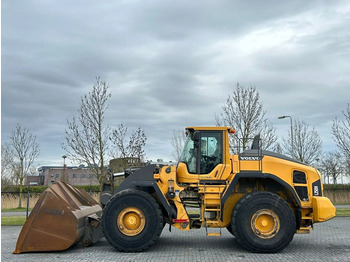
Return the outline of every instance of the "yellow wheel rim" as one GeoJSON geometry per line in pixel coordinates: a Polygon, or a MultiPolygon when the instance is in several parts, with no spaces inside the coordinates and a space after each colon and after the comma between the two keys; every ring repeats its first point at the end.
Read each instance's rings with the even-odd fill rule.
{"type": "Polygon", "coordinates": [[[251,227],[254,233],[259,237],[265,239],[271,238],[275,236],[279,231],[280,227],[280,221],[276,213],[271,210],[266,209],[262,209],[254,213],[251,220],[251,227]]]}
{"type": "Polygon", "coordinates": [[[129,207],[124,209],[119,213],[117,220],[117,225],[119,229],[124,235],[129,236],[134,236],[139,234],[144,229],[145,225],[145,217],[143,213],[140,209],[133,207],[129,207]]]}

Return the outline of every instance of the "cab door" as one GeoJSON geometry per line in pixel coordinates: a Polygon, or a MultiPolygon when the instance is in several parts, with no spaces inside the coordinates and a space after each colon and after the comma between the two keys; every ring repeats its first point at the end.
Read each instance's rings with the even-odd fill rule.
{"type": "Polygon", "coordinates": [[[223,131],[219,130],[213,131],[194,131],[194,134],[189,135],[177,169],[178,181],[184,183],[196,183],[200,180],[216,180],[220,178],[224,168],[223,162],[224,158],[223,131]]]}
{"type": "Polygon", "coordinates": [[[215,170],[214,176],[217,176],[217,174],[221,168],[221,164],[223,163],[223,153],[222,132],[214,131],[205,131],[201,133],[200,146],[200,152],[199,150],[200,155],[199,174],[203,175],[206,174],[211,174],[215,170]]]}

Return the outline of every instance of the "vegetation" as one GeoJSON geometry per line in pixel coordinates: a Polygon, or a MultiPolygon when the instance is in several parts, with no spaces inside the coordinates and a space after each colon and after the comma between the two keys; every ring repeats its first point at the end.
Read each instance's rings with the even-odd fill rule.
{"type": "Polygon", "coordinates": [[[79,189],[82,189],[89,193],[90,192],[100,192],[100,188],[99,185],[75,185],[77,186],[73,186],[79,189]]]}
{"type": "Polygon", "coordinates": [[[350,104],[348,104],[346,110],[342,110],[342,115],[343,115],[341,119],[335,118],[333,121],[332,132],[333,138],[339,149],[343,152],[349,162],[350,156],[350,134],[349,130],[350,126],[350,104]]]}
{"type": "Polygon", "coordinates": [[[186,140],[186,136],[185,129],[183,128],[181,129],[173,130],[173,134],[171,143],[173,148],[173,156],[177,162],[178,161],[179,161],[181,156],[184,145],[186,140]]]}
{"type": "MultiPolygon", "coordinates": [[[[7,181],[2,179],[2,182],[11,182],[11,177],[13,181],[19,184],[19,191],[21,196],[23,189],[23,184],[25,176],[30,173],[34,162],[39,155],[40,151],[39,145],[36,139],[36,136],[31,133],[28,129],[23,127],[19,124],[17,124],[14,130],[11,131],[10,137],[10,142],[2,147],[2,153],[4,156],[1,160],[2,167],[1,171],[2,177],[7,177],[7,181]]],[[[20,196],[18,206],[21,207],[22,205],[22,198],[20,196]]]]}
{"type": "Polygon", "coordinates": [[[325,184],[323,185],[325,190],[350,190],[350,184],[325,184]]]}
{"type": "Polygon", "coordinates": [[[24,216],[13,216],[9,217],[1,217],[1,226],[22,226],[25,222],[26,221],[26,217],[24,216]]]}
{"type": "MultiPolygon", "coordinates": [[[[230,126],[236,129],[236,135],[230,137],[231,153],[238,153],[241,149],[245,149],[249,148],[249,141],[256,135],[260,133],[262,141],[262,148],[284,154],[310,165],[317,165],[317,167],[327,179],[335,184],[341,179],[345,177],[350,177],[350,104],[348,104],[346,109],[342,111],[342,116],[334,118],[331,132],[333,139],[337,146],[338,150],[322,154],[322,142],[320,136],[314,127],[310,127],[306,122],[299,120],[291,121],[292,129],[286,138],[282,138],[282,144],[276,142],[277,138],[274,127],[265,117],[266,113],[263,109],[263,105],[258,92],[255,86],[246,87],[237,83],[236,87],[223,104],[222,108],[222,112],[215,116],[216,125],[221,126],[230,126]]],[[[173,144],[174,152],[178,152],[177,143],[173,144]]],[[[285,116],[279,118],[285,118],[285,116]]]]}
{"type": "MultiPolygon", "coordinates": [[[[23,188],[23,192],[37,193],[39,194],[45,191],[48,187],[49,186],[24,186],[23,188]]],[[[100,192],[100,190],[99,185],[75,185],[74,187],[81,189],[83,189],[87,192],[100,192]]],[[[4,193],[11,193],[16,194],[20,192],[20,190],[19,186],[4,186],[2,187],[1,188],[1,192],[4,193]]]]}
{"type": "Polygon", "coordinates": [[[108,91],[108,84],[97,78],[96,82],[93,86],[92,91],[82,97],[78,111],[78,116],[73,117],[72,121],[67,121],[69,129],[65,130],[66,136],[66,140],[62,147],[67,153],[68,157],[78,164],[84,163],[88,166],[99,182],[101,190],[104,179],[107,173],[105,166],[108,149],[108,141],[110,134],[110,128],[104,123],[106,110],[108,109],[108,104],[107,102],[111,95],[108,91]]]}
{"type": "MultiPolygon", "coordinates": [[[[49,187],[47,186],[23,186],[23,191],[21,192],[28,192],[28,191],[32,193],[41,193],[47,189],[49,187]]],[[[8,192],[11,193],[15,193],[20,192],[20,187],[17,185],[13,185],[11,186],[2,186],[1,188],[1,192],[4,193],[8,192]]]]}
{"type": "Polygon", "coordinates": [[[240,149],[244,150],[248,148],[250,140],[256,135],[260,134],[263,142],[261,147],[264,149],[270,149],[275,146],[277,140],[277,136],[275,132],[275,129],[266,117],[266,113],[263,108],[259,93],[255,86],[245,87],[238,83],[232,94],[228,96],[222,108],[222,113],[215,117],[216,123],[219,126],[232,126],[236,131],[236,136],[231,136],[230,143],[230,149],[232,153],[237,153],[240,149]]]}
{"type": "Polygon", "coordinates": [[[143,148],[146,144],[147,138],[142,128],[140,127],[136,130],[132,131],[128,138],[128,128],[123,124],[119,124],[117,128],[112,131],[112,135],[110,139],[114,145],[114,152],[112,152],[114,157],[125,161],[119,161],[120,166],[119,169],[124,170],[130,167],[130,163],[128,163],[128,159],[133,159],[138,161],[132,164],[141,165],[141,160],[145,153],[143,148]]]}
{"type": "Polygon", "coordinates": [[[339,207],[336,212],[336,216],[350,216],[350,209],[342,208],[340,209],[339,207]]]}
{"type": "Polygon", "coordinates": [[[108,101],[111,96],[109,91],[109,87],[107,83],[97,78],[91,92],[82,96],[77,116],[73,116],[73,119],[67,121],[68,127],[65,131],[66,136],[65,141],[62,145],[69,158],[79,165],[83,163],[89,167],[91,171],[98,181],[100,186],[99,191],[101,191],[103,183],[110,174],[107,165],[107,156],[112,153],[115,157],[122,158],[135,158],[140,160],[144,153],[143,148],[146,142],[146,137],[144,132],[140,127],[132,133],[129,139],[127,139],[127,127],[121,123],[116,129],[112,130],[105,122],[105,116],[109,106],[108,101]],[[110,148],[116,149],[119,152],[111,152],[110,148]],[[111,143],[115,144],[111,148],[111,143]]]}
{"type": "MultiPolygon", "coordinates": [[[[23,207],[21,208],[11,208],[3,209],[2,207],[1,211],[4,212],[25,212],[27,209],[23,207]]],[[[33,210],[31,209],[33,208],[29,208],[29,211],[33,210]]]]}
{"type": "Polygon", "coordinates": [[[342,157],[341,153],[338,151],[332,151],[325,153],[323,158],[321,161],[321,169],[325,170],[324,174],[327,179],[329,184],[329,178],[331,177],[333,181],[334,184],[336,184],[337,179],[342,175],[343,171],[343,161],[341,161],[342,157]]]}
{"type": "Polygon", "coordinates": [[[318,133],[313,126],[312,130],[309,125],[305,121],[293,120],[293,147],[291,144],[292,135],[290,130],[288,133],[288,138],[283,140],[282,145],[284,149],[284,153],[298,160],[307,164],[311,164],[315,163],[315,161],[321,157],[322,149],[322,142],[320,137],[318,133]]]}

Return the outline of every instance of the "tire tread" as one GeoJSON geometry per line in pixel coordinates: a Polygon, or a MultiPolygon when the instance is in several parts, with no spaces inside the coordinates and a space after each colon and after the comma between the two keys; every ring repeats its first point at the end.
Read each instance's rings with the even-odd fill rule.
{"type": "Polygon", "coordinates": [[[104,209],[102,216],[102,225],[103,233],[108,243],[119,251],[124,252],[140,252],[146,250],[155,244],[159,238],[163,229],[163,215],[158,203],[151,195],[143,191],[135,189],[126,189],[116,194],[109,200],[104,209]],[[157,216],[159,217],[159,223],[157,226],[157,232],[149,242],[137,248],[126,248],[119,246],[114,242],[112,238],[110,238],[106,223],[108,223],[104,217],[106,216],[105,211],[109,209],[117,199],[124,196],[130,194],[138,194],[149,200],[150,202],[156,209],[157,216]]]}
{"type": "MultiPolygon", "coordinates": [[[[233,230],[233,234],[240,245],[244,248],[253,252],[262,253],[273,253],[281,251],[284,248],[292,241],[294,234],[286,240],[284,244],[280,246],[267,250],[263,247],[254,246],[250,245],[241,233],[239,233],[238,227],[240,226],[237,218],[242,209],[247,208],[247,204],[252,200],[256,198],[262,198],[277,202],[281,203],[284,207],[289,208],[288,204],[284,199],[273,193],[264,191],[258,191],[251,193],[244,196],[240,199],[234,208],[232,215],[231,221],[233,230]]],[[[294,224],[290,226],[296,227],[294,214],[292,212],[294,224]]]]}

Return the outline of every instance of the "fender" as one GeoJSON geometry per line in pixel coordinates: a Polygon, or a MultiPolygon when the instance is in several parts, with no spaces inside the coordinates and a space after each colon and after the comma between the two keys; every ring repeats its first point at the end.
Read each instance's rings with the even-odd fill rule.
{"type": "Polygon", "coordinates": [[[168,214],[169,218],[176,218],[176,214],[175,210],[171,207],[169,203],[159,188],[154,178],[154,172],[159,168],[155,165],[149,165],[144,167],[137,169],[130,174],[120,185],[117,189],[114,194],[126,189],[133,188],[137,188],[143,191],[150,192],[154,191],[159,199],[160,203],[164,208],[168,214]]]}
{"type": "Polygon", "coordinates": [[[264,173],[257,171],[258,172],[250,171],[246,171],[248,172],[243,172],[237,173],[221,199],[221,205],[223,208],[226,202],[226,201],[233,191],[240,178],[259,178],[264,179],[268,178],[273,180],[285,188],[290,192],[293,197],[293,199],[297,205],[297,209],[299,214],[296,214],[301,217],[301,204],[299,199],[294,189],[287,183],[278,177],[272,174],[268,173],[264,173]]]}
{"type": "Polygon", "coordinates": [[[260,178],[264,179],[268,178],[273,180],[284,187],[285,188],[292,194],[294,200],[297,204],[299,208],[301,208],[301,204],[299,199],[294,190],[290,185],[278,177],[272,174],[268,173],[257,172],[251,171],[247,171],[249,172],[243,172],[237,173],[226,191],[223,196],[221,200],[221,204],[223,207],[227,199],[231,194],[240,178],[260,178]]]}
{"type": "Polygon", "coordinates": [[[152,188],[153,188],[157,196],[160,201],[162,206],[163,206],[167,213],[169,218],[176,218],[176,214],[175,210],[171,207],[169,203],[159,188],[156,182],[154,181],[133,181],[132,183],[136,188],[140,188],[141,190],[146,191],[146,190],[144,189],[148,189],[147,191],[151,191],[149,189],[152,188]]]}

